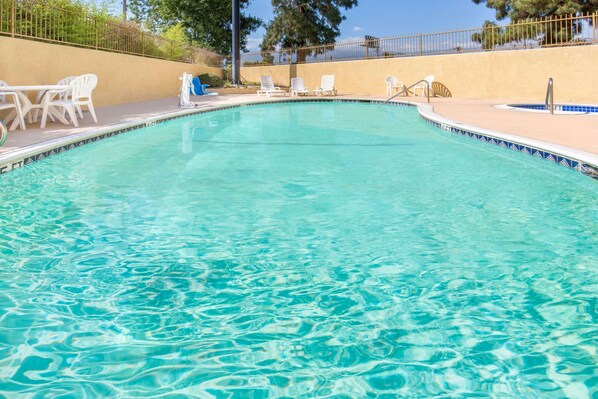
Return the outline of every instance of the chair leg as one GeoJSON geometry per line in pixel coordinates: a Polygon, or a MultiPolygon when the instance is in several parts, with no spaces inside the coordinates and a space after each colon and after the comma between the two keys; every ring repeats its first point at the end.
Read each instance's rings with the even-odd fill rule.
{"type": "Polygon", "coordinates": [[[78,106],[77,104],[76,109],[78,112],[80,119],[83,119],[84,118],[82,108],[79,104],[78,106]]]}
{"type": "Polygon", "coordinates": [[[65,107],[68,114],[75,127],[79,127],[79,126],[76,113],[75,108],[72,104],[69,104],[69,105],[65,107]]]}
{"type": "Polygon", "coordinates": [[[8,96],[13,97],[13,104],[14,111],[11,111],[5,121],[8,125],[8,120],[12,120],[14,122],[9,126],[9,130],[15,130],[20,124],[22,130],[26,130],[26,127],[21,106],[21,103],[17,94],[13,93],[9,93],[5,95],[8,96]],[[11,118],[14,114],[14,120],[11,118]]]}
{"type": "MultiPolygon", "coordinates": [[[[37,123],[40,117],[40,113],[41,109],[40,108],[36,108],[31,111],[33,119],[33,123],[37,123]]],[[[51,114],[50,117],[52,118],[51,114]]]]}
{"type": "Polygon", "coordinates": [[[40,128],[43,129],[46,127],[46,123],[48,115],[49,105],[45,103],[43,105],[42,111],[42,115],[41,119],[40,128]]]}
{"type": "Polygon", "coordinates": [[[95,123],[99,123],[98,122],[93,105],[93,104],[91,101],[87,104],[88,108],[88,109],[95,123]]]}
{"type": "Polygon", "coordinates": [[[20,126],[21,126],[22,130],[26,130],[26,127],[25,122],[23,117],[22,112],[19,105],[17,104],[15,104],[16,112],[16,118],[18,118],[20,126]]]}

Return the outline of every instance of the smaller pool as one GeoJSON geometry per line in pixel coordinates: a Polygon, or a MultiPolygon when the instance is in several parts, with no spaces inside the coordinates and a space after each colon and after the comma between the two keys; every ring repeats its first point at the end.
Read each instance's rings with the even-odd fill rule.
{"type": "MultiPolygon", "coordinates": [[[[560,104],[555,104],[555,113],[568,114],[598,114],[598,105],[569,104],[568,105],[560,104]]],[[[503,105],[497,106],[498,108],[515,109],[531,112],[548,112],[548,107],[544,104],[509,104],[507,105],[503,105]]]]}

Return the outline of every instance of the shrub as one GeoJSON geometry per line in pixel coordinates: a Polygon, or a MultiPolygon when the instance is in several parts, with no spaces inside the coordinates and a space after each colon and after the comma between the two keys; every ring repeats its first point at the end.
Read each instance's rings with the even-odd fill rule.
{"type": "Polygon", "coordinates": [[[221,78],[215,75],[205,73],[207,74],[202,74],[198,76],[202,84],[207,84],[211,86],[212,87],[223,87],[225,83],[225,81],[221,78]]]}

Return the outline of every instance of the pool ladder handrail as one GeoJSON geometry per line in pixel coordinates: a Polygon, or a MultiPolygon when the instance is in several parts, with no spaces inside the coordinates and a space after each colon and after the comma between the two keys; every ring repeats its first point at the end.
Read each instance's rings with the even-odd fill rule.
{"type": "Polygon", "coordinates": [[[393,99],[404,93],[409,91],[412,88],[417,85],[421,83],[425,83],[426,87],[427,98],[427,102],[430,103],[430,95],[431,83],[424,79],[418,81],[410,86],[406,88],[405,88],[399,92],[385,100],[385,103],[387,103],[393,99]]]}
{"type": "Polygon", "coordinates": [[[551,76],[548,81],[548,85],[546,95],[545,104],[546,108],[550,111],[550,114],[554,114],[554,102],[553,83],[553,79],[551,76]]]}

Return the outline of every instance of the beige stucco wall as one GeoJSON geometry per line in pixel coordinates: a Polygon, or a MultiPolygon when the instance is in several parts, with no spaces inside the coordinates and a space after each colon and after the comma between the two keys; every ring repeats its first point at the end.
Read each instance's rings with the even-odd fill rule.
{"type": "Polygon", "coordinates": [[[335,85],[341,94],[385,95],[384,77],[390,73],[409,85],[430,74],[435,75],[436,79],[448,88],[454,97],[475,98],[544,99],[548,78],[553,76],[555,83],[555,101],[577,101],[598,102],[598,46],[589,46],[478,53],[402,58],[351,61],[285,66],[246,67],[241,70],[242,76],[249,80],[258,80],[260,75],[272,75],[276,84],[288,86],[291,78],[295,76],[304,78],[307,86],[311,89],[319,86],[322,74],[335,74],[335,85]]]}
{"type": "Polygon", "coordinates": [[[12,85],[25,84],[53,84],[65,77],[85,73],[94,73],[98,75],[98,85],[94,93],[94,105],[99,106],[110,105],[176,96],[180,87],[179,77],[185,72],[194,74],[211,73],[222,77],[222,70],[218,68],[169,61],[81,48],[37,42],[28,40],[0,37],[0,79],[12,85]]]}
{"type": "Polygon", "coordinates": [[[241,78],[243,82],[260,83],[260,76],[265,75],[269,75],[273,77],[273,80],[276,85],[286,86],[290,86],[291,72],[295,65],[275,65],[271,66],[266,66],[241,68],[241,78]]]}

